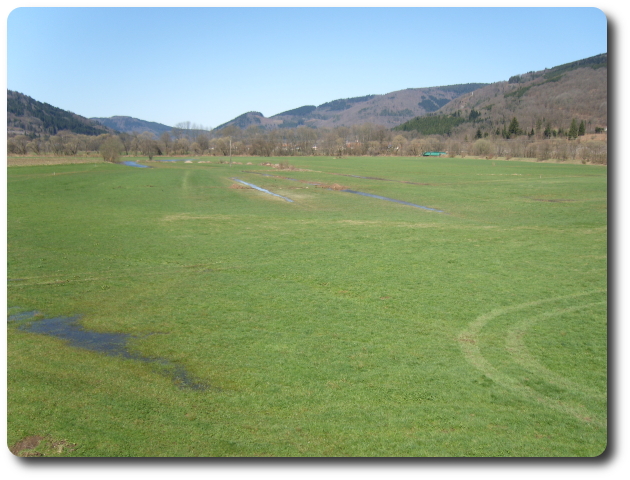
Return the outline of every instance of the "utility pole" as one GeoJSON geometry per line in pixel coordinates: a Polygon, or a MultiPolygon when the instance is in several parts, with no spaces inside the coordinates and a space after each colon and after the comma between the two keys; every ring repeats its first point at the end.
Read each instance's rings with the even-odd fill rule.
{"type": "Polygon", "coordinates": [[[230,168],[232,164],[232,150],[231,137],[229,137],[230,154],[230,168]]]}

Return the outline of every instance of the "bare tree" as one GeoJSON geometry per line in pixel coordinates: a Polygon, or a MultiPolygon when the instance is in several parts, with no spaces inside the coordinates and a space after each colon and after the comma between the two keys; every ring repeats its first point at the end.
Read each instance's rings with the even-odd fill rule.
{"type": "Polygon", "coordinates": [[[125,155],[129,155],[129,153],[131,149],[133,143],[134,137],[128,133],[124,132],[123,132],[118,135],[121,142],[124,148],[125,155]]]}
{"type": "Polygon", "coordinates": [[[50,138],[50,144],[51,148],[55,155],[63,155],[65,151],[64,139],[63,137],[59,135],[55,135],[50,138]]]}
{"type": "Polygon", "coordinates": [[[143,132],[138,138],[138,142],[143,155],[147,155],[149,158],[151,160],[158,150],[158,145],[155,139],[153,134],[148,132],[143,132]]]}
{"type": "Polygon", "coordinates": [[[171,136],[169,132],[165,132],[160,136],[160,140],[162,147],[163,145],[163,150],[164,154],[168,155],[171,147],[171,136]]]}
{"type": "Polygon", "coordinates": [[[79,135],[71,134],[67,134],[69,135],[64,135],[65,139],[65,153],[72,156],[77,154],[82,144],[82,140],[79,135]]]}
{"type": "Polygon", "coordinates": [[[209,140],[206,134],[201,134],[197,137],[196,142],[198,145],[201,154],[208,150],[209,146],[209,140]]]}
{"type": "Polygon", "coordinates": [[[28,148],[29,138],[24,135],[17,135],[11,139],[14,146],[14,150],[16,154],[26,155],[28,152],[28,148]]]}

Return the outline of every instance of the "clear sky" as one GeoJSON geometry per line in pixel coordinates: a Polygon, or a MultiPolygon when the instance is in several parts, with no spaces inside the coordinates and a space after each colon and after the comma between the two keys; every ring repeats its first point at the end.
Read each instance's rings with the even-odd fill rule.
{"type": "Polygon", "coordinates": [[[252,109],[268,116],[305,105],[317,105],[340,98],[387,93],[399,89],[506,80],[513,75],[558,65],[607,52],[607,20],[603,11],[593,8],[17,8],[7,18],[7,87],[52,105],[88,117],[130,116],[171,126],[185,120],[212,128],[252,109]]]}

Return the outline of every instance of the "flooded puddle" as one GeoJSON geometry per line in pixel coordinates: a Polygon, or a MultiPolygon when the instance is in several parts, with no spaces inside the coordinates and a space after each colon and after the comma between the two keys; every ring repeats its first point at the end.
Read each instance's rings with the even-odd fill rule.
{"type": "Polygon", "coordinates": [[[121,162],[121,164],[128,166],[140,168],[151,168],[150,166],[139,164],[133,161],[123,161],[125,162],[121,162]]]}
{"type": "Polygon", "coordinates": [[[231,179],[240,183],[251,187],[262,192],[275,196],[279,197],[289,202],[293,202],[294,201],[286,197],[274,193],[255,185],[244,181],[237,178],[233,178],[231,179]]]}
{"type": "Polygon", "coordinates": [[[439,212],[440,213],[444,213],[443,211],[436,209],[407,202],[377,195],[352,190],[348,189],[340,190],[343,192],[356,194],[369,197],[388,201],[402,204],[431,211],[439,212]]]}
{"type": "MultiPolygon", "coordinates": [[[[276,178],[300,182],[316,186],[321,186],[324,188],[328,187],[329,190],[342,191],[342,192],[351,193],[392,202],[398,203],[422,209],[442,213],[446,213],[441,210],[419,205],[404,201],[353,190],[342,187],[336,188],[331,188],[325,184],[314,182],[309,182],[302,180],[281,176],[249,171],[243,173],[251,173],[276,178]]],[[[429,185],[411,182],[385,179],[373,177],[365,177],[353,175],[335,174],[334,175],[376,180],[391,181],[401,183],[406,183],[420,185],[429,185]]],[[[246,184],[252,186],[254,185],[248,184],[246,184]]],[[[255,188],[261,188],[253,186],[255,188]]],[[[275,194],[265,191],[268,193],[275,194]]]]}
{"type": "Polygon", "coordinates": [[[34,311],[21,312],[16,314],[10,315],[8,315],[7,321],[9,322],[25,320],[25,319],[34,318],[35,316],[40,314],[40,312],[33,310],[34,311]]]}
{"type": "MultiPolygon", "coordinates": [[[[163,358],[150,358],[128,351],[128,341],[136,337],[127,334],[115,333],[105,333],[87,330],[78,323],[80,316],[68,317],[61,316],[59,317],[45,318],[20,325],[19,329],[27,332],[47,335],[62,339],[68,342],[70,346],[105,354],[152,364],[158,367],[159,373],[170,377],[179,388],[197,390],[208,390],[207,385],[194,381],[183,367],[163,358]]],[[[8,315],[8,321],[12,322],[32,319],[42,314],[36,310],[8,315]]]]}
{"type": "Polygon", "coordinates": [[[423,186],[432,185],[429,183],[421,183],[408,181],[388,179],[376,177],[363,176],[347,174],[331,173],[331,175],[334,175],[365,179],[383,181],[393,182],[406,184],[419,185],[423,186]]]}
{"type": "Polygon", "coordinates": [[[310,182],[305,180],[301,180],[283,176],[277,175],[267,174],[258,172],[248,171],[243,171],[243,173],[250,173],[269,177],[287,180],[294,181],[307,184],[310,185],[318,186],[323,184],[315,182],[310,182]]]}

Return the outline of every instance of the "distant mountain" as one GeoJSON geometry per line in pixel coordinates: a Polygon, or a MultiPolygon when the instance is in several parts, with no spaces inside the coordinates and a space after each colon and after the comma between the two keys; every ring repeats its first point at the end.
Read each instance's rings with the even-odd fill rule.
{"type": "Polygon", "coordinates": [[[479,129],[482,133],[487,132],[492,133],[508,124],[516,117],[521,129],[527,131],[544,129],[549,125],[555,129],[568,129],[574,117],[578,122],[582,121],[593,130],[597,127],[607,127],[607,53],[591,57],[540,71],[526,73],[512,76],[508,81],[496,82],[454,99],[429,116],[419,116],[398,126],[396,130],[416,130],[423,134],[445,134],[468,128],[479,129]]]}
{"type": "Polygon", "coordinates": [[[92,135],[96,136],[105,133],[114,133],[113,130],[86,118],[68,111],[35,100],[28,96],[18,92],[7,90],[7,134],[12,135],[28,135],[32,136],[49,135],[54,135],[63,130],[72,132],[77,134],[92,135]]]}
{"type": "Polygon", "coordinates": [[[213,130],[218,131],[228,126],[233,126],[238,128],[245,129],[250,126],[277,127],[279,122],[274,122],[273,120],[265,118],[263,114],[259,112],[252,111],[243,114],[230,121],[218,126],[213,130]]]}
{"type": "Polygon", "coordinates": [[[109,118],[95,117],[90,119],[109,128],[126,133],[139,133],[148,132],[153,134],[158,137],[165,132],[170,132],[173,128],[159,123],[142,120],[127,116],[114,116],[109,118]]]}
{"type": "Polygon", "coordinates": [[[372,95],[334,100],[318,106],[310,105],[304,106],[280,113],[268,118],[264,117],[260,112],[249,112],[219,126],[214,130],[220,130],[230,125],[245,128],[253,124],[265,128],[294,128],[302,125],[316,128],[327,127],[350,126],[365,123],[371,123],[391,128],[417,116],[433,112],[454,99],[483,87],[488,84],[478,83],[469,84],[424,88],[413,88],[397,91],[382,95],[372,95]]]}

